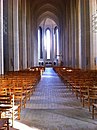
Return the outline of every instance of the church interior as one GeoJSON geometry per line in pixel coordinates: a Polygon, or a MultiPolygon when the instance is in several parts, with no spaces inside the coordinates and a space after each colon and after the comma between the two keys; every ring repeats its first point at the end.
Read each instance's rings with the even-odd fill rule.
{"type": "Polygon", "coordinates": [[[97,45],[97,0],[0,0],[0,130],[68,130],[97,130],[97,49],[96,51],[97,45]]]}

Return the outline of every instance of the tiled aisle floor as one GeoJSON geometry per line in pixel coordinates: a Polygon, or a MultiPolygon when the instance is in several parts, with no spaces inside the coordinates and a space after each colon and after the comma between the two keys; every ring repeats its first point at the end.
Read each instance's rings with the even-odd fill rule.
{"type": "Polygon", "coordinates": [[[72,92],[65,87],[63,82],[61,80],[53,70],[52,68],[46,68],[45,72],[44,72],[40,81],[36,88],[36,89],[32,96],[30,101],[27,102],[27,106],[26,107],[21,113],[21,119],[17,124],[22,123],[19,125],[15,125],[16,128],[23,130],[97,130],[97,121],[96,119],[94,120],[91,119],[91,115],[88,111],[88,109],[82,107],[80,101],[77,99],[76,98],[72,92]]]}

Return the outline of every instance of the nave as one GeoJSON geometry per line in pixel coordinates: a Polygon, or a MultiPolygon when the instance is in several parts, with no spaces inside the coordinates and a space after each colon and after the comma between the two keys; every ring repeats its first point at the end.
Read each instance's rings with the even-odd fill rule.
{"type": "Polygon", "coordinates": [[[90,113],[89,113],[88,109],[82,107],[82,105],[78,99],[77,100],[75,96],[72,92],[72,91],[67,88],[66,87],[62,81],[58,76],[53,70],[52,68],[46,68],[39,83],[36,87],[36,89],[32,95],[30,101],[27,102],[26,108],[22,109],[21,114],[21,120],[19,121],[15,121],[15,125],[14,127],[20,130],[87,130],[96,130],[97,128],[97,119],[93,120],[90,113]]]}

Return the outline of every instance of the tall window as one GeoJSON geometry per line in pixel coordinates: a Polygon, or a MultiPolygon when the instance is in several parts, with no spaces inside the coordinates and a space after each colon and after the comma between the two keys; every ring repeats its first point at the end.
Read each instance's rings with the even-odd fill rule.
{"type": "Polygon", "coordinates": [[[50,59],[50,29],[47,29],[46,32],[46,45],[47,55],[47,59],[50,59]]]}
{"type": "Polygon", "coordinates": [[[54,29],[54,48],[55,56],[56,54],[58,59],[59,57],[59,33],[57,25],[54,29]]]}
{"type": "Polygon", "coordinates": [[[40,29],[38,29],[38,59],[40,59],[40,29]]]}
{"type": "Polygon", "coordinates": [[[57,40],[56,38],[57,42],[57,56],[59,53],[59,36],[58,27],[56,30],[57,40]]]}
{"type": "Polygon", "coordinates": [[[44,58],[43,57],[42,44],[42,29],[43,28],[39,27],[38,32],[38,58],[40,59],[44,58]]]}

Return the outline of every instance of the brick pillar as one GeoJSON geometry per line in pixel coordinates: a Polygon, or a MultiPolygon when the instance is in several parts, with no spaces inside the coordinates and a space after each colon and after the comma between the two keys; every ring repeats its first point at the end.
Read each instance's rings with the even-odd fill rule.
{"type": "Polygon", "coordinates": [[[26,23],[27,19],[26,21],[26,14],[27,16],[26,11],[26,0],[22,0],[22,42],[23,46],[22,44],[23,48],[22,50],[23,52],[23,69],[26,69],[27,67],[27,37],[26,39],[27,35],[26,32],[27,34],[26,30],[27,31],[26,27],[27,27],[26,23]]]}
{"type": "Polygon", "coordinates": [[[13,71],[14,69],[14,50],[13,37],[13,0],[8,0],[8,45],[10,47],[6,49],[9,49],[9,62],[6,64],[9,64],[9,71],[13,71]]]}
{"type": "Polygon", "coordinates": [[[15,72],[17,70],[19,70],[19,29],[18,16],[18,0],[13,0],[13,37],[14,51],[14,68],[15,72]]]}
{"type": "Polygon", "coordinates": [[[90,34],[90,46],[91,50],[90,55],[90,62],[91,64],[90,65],[91,69],[97,69],[97,63],[96,65],[97,55],[97,29],[95,29],[95,26],[96,25],[97,26],[97,24],[95,24],[95,23],[95,20],[96,20],[97,22],[97,19],[95,19],[95,18],[95,15],[97,17],[97,0],[91,0],[89,1],[90,9],[90,31],[91,29],[90,34]]]}
{"type": "Polygon", "coordinates": [[[3,54],[3,0],[0,0],[0,74],[3,74],[4,72],[4,68],[3,57],[4,59],[3,54]]]}

